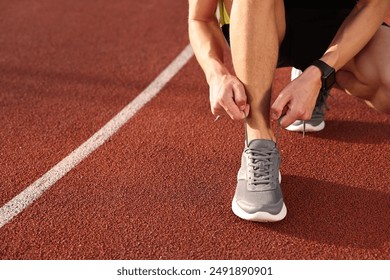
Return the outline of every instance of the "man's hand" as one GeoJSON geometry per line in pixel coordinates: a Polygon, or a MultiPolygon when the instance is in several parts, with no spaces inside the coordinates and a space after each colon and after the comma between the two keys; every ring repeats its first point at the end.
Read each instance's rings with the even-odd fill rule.
{"type": "Polygon", "coordinates": [[[212,79],[210,83],[210,102],[211,110],[214,115],[221,115],[225,112],[234,120],[240,120],[244,118],[242,111],[245,111],[245,115],[249,115],[249,104],[247,104],[247,98],[244,87],[240,81],[235,76],[231,75],[224,75],[217,78],[212,79]]]}
{"type": "Polygon", "coordinates": [[[277,120],[282,116],[280,123],[281,127],[286,127],[298,120],[309,120],[311,117],[321,85],[321,79],[320,81],[321,72],[316,66],[310,66],[297,78],[291,82],[284,88],[276,99],[271,108],[271,117],[273,120],[277,120]]]}

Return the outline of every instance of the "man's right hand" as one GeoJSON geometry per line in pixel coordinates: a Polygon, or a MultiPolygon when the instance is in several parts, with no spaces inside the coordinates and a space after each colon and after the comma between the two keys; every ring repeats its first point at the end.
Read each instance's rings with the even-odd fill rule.
{"type": "Polygon", "coordinates": [[[249,104],[247,104],[247,98],[244,87],[237,77],[230,75],[223,75],[210,80],[210,102],[211,110],[214,115],[221,115],[226,112],[233,120],[240,120],[245,117],[243,113],[244,110],[246,117],[249,113],[249,104]]]}

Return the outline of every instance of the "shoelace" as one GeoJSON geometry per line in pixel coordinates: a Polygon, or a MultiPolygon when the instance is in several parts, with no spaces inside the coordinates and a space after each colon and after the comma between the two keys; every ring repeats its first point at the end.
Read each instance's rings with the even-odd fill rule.
{"type": "MultiPolygon", "coordinates": [[[[248,165],[252,168],[248,171],[254,175],[249,177],[249,184],[257,186],[258,185],[269,185],[272,180],[272,163],[271,161],[276,151],[274,150],[271,151],[267,149],[256,150],[249,148],[248,136],[247,127],[247,117],[244,110],[244,115],[245,139],[246,143],[245,151],[248,155],[249,162],[248,165]]],[[[278,126],[276,136],[276,142],[277,144],[278,132],[280,124],[278,121],[278,126]]]]}
{"type": "Polygon", "coordinates": [[[271,183],[272,179],[272,164],[271,160],[273,157],[274,151],[264,150],[255,150],[248,148],[244,152],[248,154],[249,163],[247,165],[251,167],[248,173],[252,173],[253,175],[249,177],[249,184],[257,186],[258,185],[267,185],[271,183]]]}

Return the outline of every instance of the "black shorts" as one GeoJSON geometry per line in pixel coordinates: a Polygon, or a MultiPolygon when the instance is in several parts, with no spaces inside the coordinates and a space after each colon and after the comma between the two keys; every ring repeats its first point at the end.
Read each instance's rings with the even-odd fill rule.
{"type": "MultiPolygon", "coordinates": [[[[337,31],[344,20],[353,9],[346,8],[319,10],[296,8],[290,9],[286,8],[286,34],[279,51],[278,67],[291,66],[303,70],[307,68],[313,61],[320,58],[328,48],[337,31]]],[[[389,24],[383,23],[384,27],[389,24]]]]}
{"type": "Polygon", "coordinates": [[[340,26],[352,9],[326,9],[322,10],[318,9],[290,8],[286,8],[286,34],[280,48],[279,52],[278,67],[291,66],[303,70],[307,68],[313,61],[322,57],[335,35],[340,26]]]}

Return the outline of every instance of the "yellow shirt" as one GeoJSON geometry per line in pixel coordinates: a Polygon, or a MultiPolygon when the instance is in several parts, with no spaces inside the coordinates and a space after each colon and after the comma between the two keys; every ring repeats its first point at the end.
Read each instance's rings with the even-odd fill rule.
{"type": "Polygon", "coordinates": [[[220,25],[222,26],[230,23],[230,18],[228,14],[223,0],[219,0],[219,4],[220,18],[220,25]]]}

